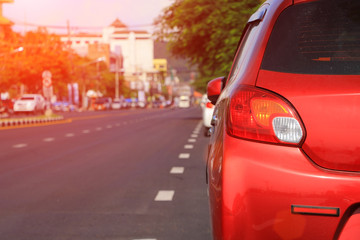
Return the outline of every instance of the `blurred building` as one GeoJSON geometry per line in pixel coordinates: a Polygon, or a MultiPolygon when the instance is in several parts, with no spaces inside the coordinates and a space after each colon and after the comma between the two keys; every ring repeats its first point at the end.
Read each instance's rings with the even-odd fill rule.
{"type": "Polygon", "coordinates": [[[110,26],[104,28],[102,34],[88,34],[84,33],[72,35],[72,34],[61,36],[61,40],[68,43],[79,55],[88,57],[94,59],[101,57],[105,57],[108,64],[112,71],[117,71],[124,75],[125,79],[134,84],[128,84],[138,89],[144,89],[148,82],[154,80],[154,75],[158,72],[153,68],[154,50],[154,42],[151,36],[151,34],[146,31],[139,31],[131,30],[117,18],[110,26]]]}
{"type": "Polygon", "coordinates": [[[8,19],[3,16],[3,11],[2,11],[4,2],[5,3],[12,3],[15,1],[13,0],[0,0],[0,38],[3,38],[6,34],[6,32],[10,30],[10,28],[13,24],[13,22],[12,22],[8,19]]]}

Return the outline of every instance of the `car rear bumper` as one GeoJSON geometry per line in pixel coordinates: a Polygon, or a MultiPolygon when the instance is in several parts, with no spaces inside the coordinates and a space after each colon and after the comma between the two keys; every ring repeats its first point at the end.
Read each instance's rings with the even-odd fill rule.
{"type": "Polygon", "coordinates": [[[212,171],[218,171],[218,169],[210,169],[210,202],[212,206],[213,224],[215,239],[331,239],[338,235],[346,221],[357,208],[360,201],[360,175],[356,173],[337,172],[323,169],[313,164],[299,148],[260,143],[237,139],[224,134],[221,174],[221,181],[215,182],[211,180],[212,171]],[[320,213],[332,209],[338,209],[338,216],[326,214],[312,213],[312,209],[320,209],[320,213]],[[294,206],[304,207],[304,212],[294,212],[294,206]]]}

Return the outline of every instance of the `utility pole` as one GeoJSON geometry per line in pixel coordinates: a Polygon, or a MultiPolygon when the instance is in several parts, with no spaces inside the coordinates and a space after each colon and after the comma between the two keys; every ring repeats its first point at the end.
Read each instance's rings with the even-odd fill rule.
{"type": "Polygon", "coordinates": [[[118,56],[116,56],[116,60],[115,73],[115,98],[118,99],[119,99],[119,68],[118,63],[119,65],[118,56]]]}

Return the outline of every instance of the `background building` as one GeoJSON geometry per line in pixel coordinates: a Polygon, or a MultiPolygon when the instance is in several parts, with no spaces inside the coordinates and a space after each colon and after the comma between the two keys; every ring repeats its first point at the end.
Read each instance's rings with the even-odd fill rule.
{"type": "Polygon", "coordinates": [[[10,30],[10,28],[13,24],[13,22],[12,22],[8,19],[3,16],[3,11],[2,11],[4,2],[5,3],[12,3],[15,1],[11,0],[0,0],[0,40],[2,37],[3,39],[6,34],[6,32],[10,30]]]}
{"type": "Polygon", "coordinates": [[[70,44],[71,48],[75,50],[79,55],[88,57],[91,59],[96,59],[100,57],[105,57],[108,65],[112,71],[117,71],[124,75],[125,80],[132,83],[128,85],[139,90],[147,90],[150,81],[154,81],[154,76],[158,72],[153,68],[154,50],[154,43],[150,33],[146,31],[132,31],[117,18],[110,26],[104,28],[102,34],[89,34],[83,33],[74,35],[70,34],[61,36],[61,40],[70,44]],[[115,62],[115,66],[110,65],[115,62]]]}

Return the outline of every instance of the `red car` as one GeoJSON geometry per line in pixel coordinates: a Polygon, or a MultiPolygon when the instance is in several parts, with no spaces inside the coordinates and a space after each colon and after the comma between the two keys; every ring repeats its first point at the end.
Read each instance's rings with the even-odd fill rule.
{"type": "Polygon", "coordinates": [[[269,0],[262,5],[256,13],[251,16],[241,38],[230,73],[226,79],[215,79],[207,84],[209,100],[216,104],[207,160],[207,175],[213,232],[214,239],[262,239],[317,239],[360,239],[360,17],[360,0],[269,0]]]}

